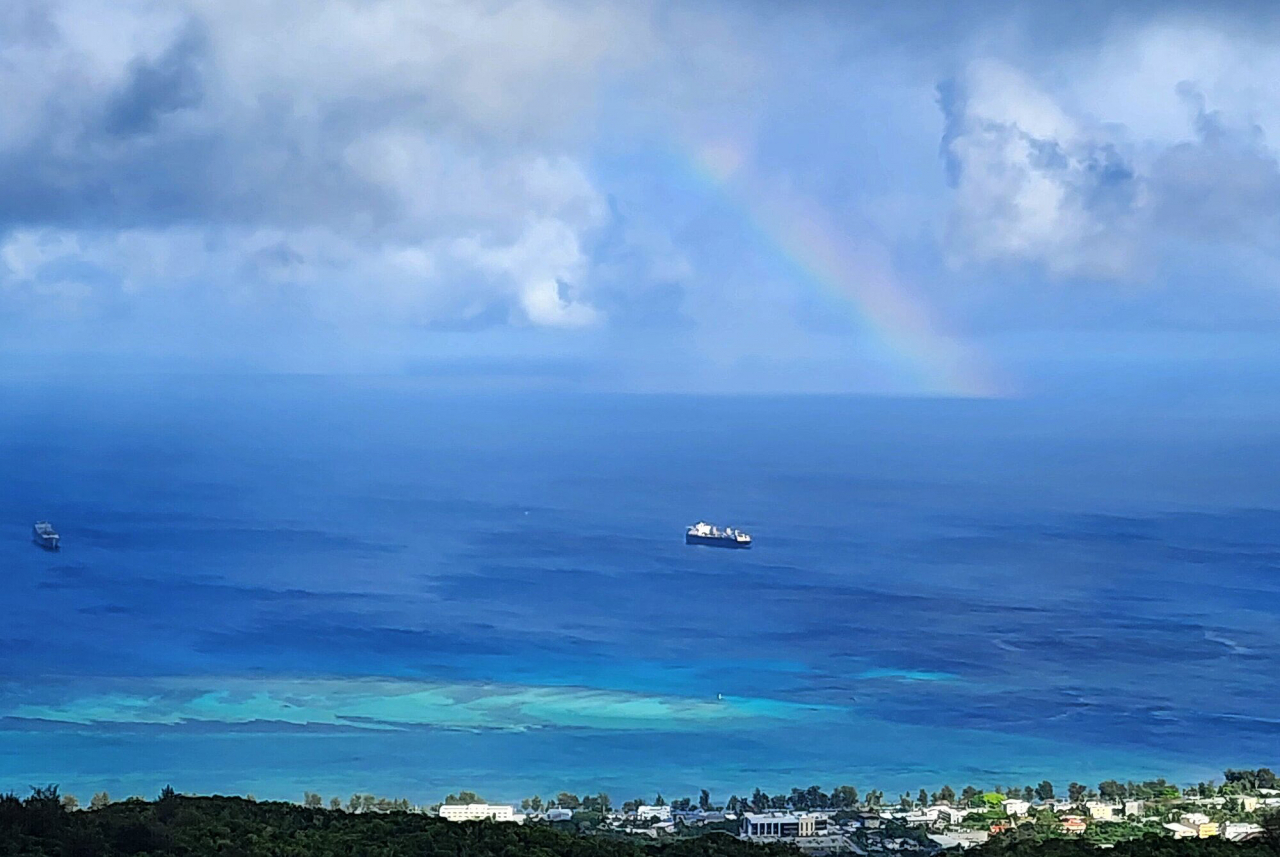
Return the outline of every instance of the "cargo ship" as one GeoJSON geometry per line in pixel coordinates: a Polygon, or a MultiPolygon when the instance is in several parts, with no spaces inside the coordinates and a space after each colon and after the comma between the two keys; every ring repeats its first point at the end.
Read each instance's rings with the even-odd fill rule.
{"type": "Polygon", "coordinates": [[[722,529],[705,522],[699,522],[686,528],[686,535],[685,544],[690,545],[703,545],[732,548],[750,548],[752,544],[751,536],[740,530],[729,527],[722,529]]]}
{"type": "Polygon", "coordinates": [[[33,529],[33,541],[46,550],[55,551],[59,550],[60,536],[48,521],[41,521],[34,524],[33,529]]]}

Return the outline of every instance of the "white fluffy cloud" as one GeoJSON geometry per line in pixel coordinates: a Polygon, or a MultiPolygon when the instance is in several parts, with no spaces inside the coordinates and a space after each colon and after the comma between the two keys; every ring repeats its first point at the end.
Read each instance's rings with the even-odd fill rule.
{"type": "Polygon", "coordinates": [[[1159,26],[1117,33],[1102,53],[1091,52],[1055,69],[991,60],[972,61],[958,78],[940,90],[947,126],[942,148],[954,183],[948,247],[957,261],[1033,263],[1055,276],[1145,280],[1157,269],[1162,248],[1171,241],[1274,250],[1278,245],[1273,228],[1280,213],[1280,176],[1273,143],[1280,130],[1280,100],[1265,83],[1276,73],[1274,54],[1264,43],[1200,26],[1159,26]]]}
{"type": "Polygon", "coordinates": [[[590,123],[599,88],[610,76],[645,63],[650,48],[644,9],[532,0],[473,2],[191,0],[182,4],[61,0],[8,4],[0,15],[0,89],[6,108],[0,127],[0,183],[8,202],[0,216],[0,297],[13,306],[69,295],[62,308],[88,313],[149,290],[222,291],[231,302],[278,301],[330,323],[380,315],[419,324],[464,324],[479,318],[551,326],[589,325],[601,316],[592,303],[591,265],[582,247],[606,224],[608,208],[581,160],[581,126],[590,123]]]}

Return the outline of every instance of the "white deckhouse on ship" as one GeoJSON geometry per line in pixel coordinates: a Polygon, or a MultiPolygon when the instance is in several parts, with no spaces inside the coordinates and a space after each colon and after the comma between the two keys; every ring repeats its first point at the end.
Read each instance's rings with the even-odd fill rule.
{"type": "Polygon", "coordinates": [[[750,548],[752,544],[752,539],[750,535],[740,530],[730,527],[722,529],[705,522],[699,522],[686,528],[686,545],[703,545],[733,548],[750,548]]]}

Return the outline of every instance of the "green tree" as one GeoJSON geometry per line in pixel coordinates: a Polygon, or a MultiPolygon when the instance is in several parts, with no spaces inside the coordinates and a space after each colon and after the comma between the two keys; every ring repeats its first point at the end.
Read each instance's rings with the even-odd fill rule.
{"type": "Polygon", "coordinates": [[[575,810],[581,807],[581,801],[576,795],[565,792],[560,792],[556,798],[556,802],[559,807],[568,809],[575,810]]]}
{"type": "Polygon", "coordinates": [[[340,798],[335,796],[330,799],[329,805],[330,809],[334,811],[340,811],[342,808],[342,802],[340,798]]]}
{"type": "Polygon", "coordinates": [[[850,809],[856,806],[858,801],[858,790],[852,786],[846,785],[842,785],[833,789],[832,796],[833,807],[840,809],[850,809]]]}
{"type": "Polygon", "coordinates": [[[939,800],[946,803],[951,804],[955,802],[956,796],[954,790],[948,785],[944,785],[938,794],[939,800]]]}
{"type": "Polygon", "coordinates": [[[90,802],[90,810],[97,810],[102,809],[111,804],[111,799],[107,791],[102,791],[94,794],[90,802]]]}
{"type": "Polygon", "coordinates": [[[1086,787],[1076,782],[1071,782],[1068,787],[1068,796],[1071,802],[1075,803],[1079,803],[1084,796],[1086,791],[1086,787]]]}
{"type": "Polygon", "coordinates": [[[1035,796],[1042,801],[1054,798],[1054,788],[1051,782],[1043,779],[1035,789],[1035,796]]]}
{"type": "Polygon", "coordinates": [[[305,791],[303,805],[308,808],[317,809],[323,807],[323,798],[317,793],[305,791]]]}
{"type": "Polygon", "coordinates": [[[1263,815],[1259,820],[1259,824],[1263,828],[1264,836],[1273,847],[1280,849],[1280,810],[1276,810],[1263,815]]]}
{"type": "Polygon", "coordinates": [[[665,806],[666,803],[662,795],[659,792],[656,796],[653,806],[665,806]]]}
{"type": "Polygon", "coordinates": [[[61,802],[62,808],[67,811],[76,811],[79,807],[79,801],[77,797],[70,794],[62,795],[61,802]]]}
{"type": "Polygon", "coordinates": [[[699,808],[704,811],[710,811],[712,807],[709,791],[703,787],[700,791],[698,803],[699,808]]]}
{"type": "Polygon", "coordinates": [[[1111,800],[1123,799],[1127,793],[1124,785],[1113,779],[1101,782],[1098,787],[1098,792],[1104,799],[1111,800]]]}
{"type": "Polygon", "coordinates": [[[928,804],[928,795],[925,789],[921,788],[918,793],[916,800],[916,803],[922,807],[928,804]]]}
{"type": "Polygon", "coordinates": [[[1029,785],[1024,787],[1022,797],[1023,800],[1030,802],[1035,799],[1035,789],[1029,785]]]}

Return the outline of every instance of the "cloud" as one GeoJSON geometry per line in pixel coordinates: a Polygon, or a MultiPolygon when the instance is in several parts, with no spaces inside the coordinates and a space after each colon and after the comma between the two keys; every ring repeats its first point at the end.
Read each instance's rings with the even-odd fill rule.
{"type": "Polygon", "coordinates": [[[624,68],[646,55],[643,10],[524,0],[487,4],[383,0],[357,5],[331,0],[302,4],[240,0],[172,4],[61,0],[10,8],[0,20],[0,85],[9,106],[0,135],[0,260],[0,308],[31,310],[59,294],[58,310],[102,318],[159,292],[191,291],[228,307],[272,310],[337,326],[356,320],[446,326],[480,319],[543,326],[589,326],[603,317],[592,303],[592,269],[583,247],[607,223],[608,209],[585,164],[580,125],[590,119],[604,68],[624,68]]]}
{"type": "Polygon", "coordinates": [[[952,260],[964,264],[1030,264],[1055,277],[1147,282],[1154,278],[1172,243],[1178,244],[1181,262],[1189,245],[1221,254],[1280,251],[1275,228],[1280,210],[1280,170],[1268,128],[1280,133],[1280,101],[1264,92],[1263,77],[1272,73],[1263,62],[1254,69],[1237,54],[1265,56],[1265,46],[1216,28],[1158,25],[1120,32],[1095,59],[1074,59],[1065,78],[1026,60],[1021,66],[994,59],[975,60],[938,88],[945,125],[941,151],[952,190],[947,243],[952,260]]]}
{"type": "Polygon", "coordinates": [[[1145,188],[1109,130],[1068,115],[1055,100],[1017,70],[997,62],[975,62],[961,80],[940,87],[940,102],[946,118],[943,151],[954,192],[950,239],[953,252],[979,262],[1010,260],[1040,262],[1053,274],[1123,276],[1133,268],[1136,251],[1135,234],[1145,203],[1145,188]]]}

